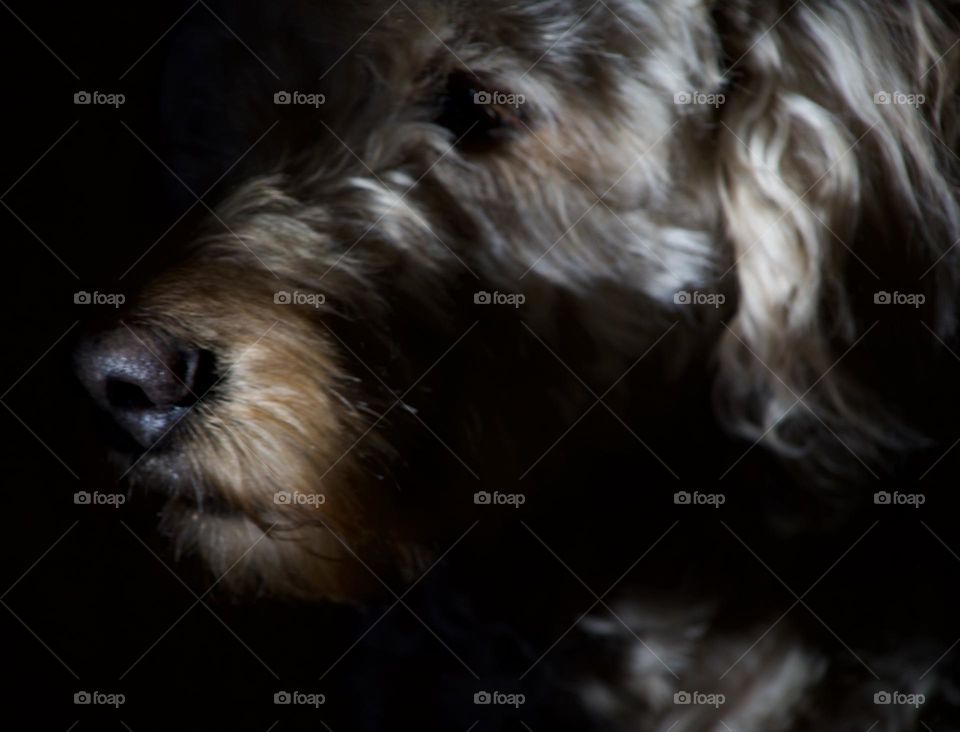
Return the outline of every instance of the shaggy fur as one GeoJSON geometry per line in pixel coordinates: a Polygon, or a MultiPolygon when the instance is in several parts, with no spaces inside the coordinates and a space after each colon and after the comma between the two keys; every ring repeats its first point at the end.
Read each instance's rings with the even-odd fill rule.
{"type": "MultiPolygon", "coordinates": [[[[131,462],[130,480],[171,495],[162,522],[183,553],[198,553],[232,588],[357,603],[383,590],[375,578],[414,581],[476,515],[477,479],[536,495],[562,479],[564,466],[533,463],[598,398],[632,424],[658,425],[668,442],[694,444],[677,417],[694,383],[713,381],[716,415],[726,430],[778,462],[780,471],[822,494],[842,485],[847,493],[893,466],[892,460],[941,437],[915,417],[913,395],[887,390],[914,361],[955,337],[960,213],[957,191],[958,28],[951,6],[930,0],[761,2],[753,0],[553,0],[542,2],[328,4],[322,13],[305,1],[286,11],[303,20],[295,58],[272,46],[266,63],[306,73],[327,101],[319,110],[272,107],[270,89],[253,98],[250,128],[281,113],[291,114],[283,162],[251,173],[226,197],[181,264],[148,284],[123,320],[139,333],[203,348],[216,356],[218,382],[159,448],[131,462]],[[462,96],[479,90],[524,96],[523,105],[478,113],[462,96]],[[924,295],[920,309],[880,310],[873,295],[884,290],[924,295]],[[524,295],[519,315],[474,304],[481,291],[524,295]],[[892,331],[921,322],[892,350],[872,332],[881,313],[892,331]],[[278,290],[324,295],[321,306],[274,304],[278,290]],[[717,308],[677,304],[683,291],[722,296],[717,308]],[[323,496],[323,504],[276,504],[276,491],[323,496]],[[874,103],[880,92],[924,97],[918,106],[874,103]],[[675,95],[688,92],[723,99],[717,104],[679,104],[675,95]]],[[[595,618],[586,623],[593,638],[613,640],[626,659],[613,682],[584,681],[583,704],[619,729],[731,730],[841,729],[800,702],[827,674],[828,659],[783,622],[721,686],[731,702],[721,710],[673,705],[678,685],[634,638],[639,634],[694,688],[731,664],[776,617],[733,628],[715,622],[708,597],[653,607],[636,591],[617,606],[627,625],[595,618]]],[[[569,454],[595,444],[622,446],[622,434],[559,444],[569,454]]],[[[900,709],[876,730],[912,730],[912,717],[900,709]]],[[[650,472],[669,479],[677,464],[651,457],[650,472]]]]}

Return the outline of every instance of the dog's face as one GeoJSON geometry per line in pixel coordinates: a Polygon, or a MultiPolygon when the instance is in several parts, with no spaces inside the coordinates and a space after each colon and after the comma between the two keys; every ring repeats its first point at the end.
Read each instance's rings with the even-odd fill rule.
{"type": "MultiPolygon", "coordinates": [[[[297,145],[277,168],[251,173],[224,201],[181,265],[152,282],[117,329],[89,340],[80,353],[81,377],[130,442],[125,463],[131,481],[166,493],[165,524],[183,547],[201,553],[226,582],[313,597],[352,598],[376,583],[359,560],[378,573],[410,574],[428,557],[434,530],[469,503],[475,486],[431,469],[432,452],[415,439],[410,394],[442,360],[470,384],[447,378],[448,393],[433,393],[426,411],[461,435],[419,436],[433,448],[509,464],[505,455],[477,455],[464,416],[514,427],[506,443],[519,441],[530,404],[508,405],[494,397],[504,372],[489,367],[491,351],[513,347],[512,338],[474,325],[500,311],[484,292],[524,303],[519,318],[553,350],[572,332],[583,333],[577,371],[612,381],[678,318],[674,297],[685,289],[712,289],[740,255],[740,270],[762,282],[747,307],[737,340],[754,346],[777,376],[761,394],[769,403],[797,384],[779,360],[805,356],[763,333],[803,333],[816,314],[817,262],[831,259],[805,239],[812,227],[778,208],[786,195],[760,196],[746,167],[754,152],[735,133],[760,135],[759,154],[773,166],[786,166],[793,144],[816,138],[813,153],[780,182],[836,231],[845,232],[839,203],[823,204],[809,182],[818,180],[833,202],[843,200],[829,184],[851,184],[859,170],[838,155],[848,141],[832,138],[825,122],[789,117],[817,111],[756,93],[743,103],[723,99],[720,35],[707,2],[608,2],[402,3],[363,9],[305,3],[297,12],[340,44],[309,72],[319,83],[276,98],[264,93],[265,118],[297,112],[297,145]],[[784,234],[771,245],[752,236],[766,223],[784,234]],[[712,140],[722,116],[730,134],[721,145],[712,140]],[[465,407],[458,388],[482,394],[465,407]],[[796,262],[798,274],[788,283],[783,273],[796,262]],[[772,109],[770,129],[755,120],[772,109]]],[[[513,380],[538,388],[545,411],[576,414],[576,403],[556,404],[532,359],[513,361],[513,380]]],[[[716,331],[717,310],[682,316],[698,338],[716,331]]],[[[787,27],[766,34],[739,32],[742,49],[781,43],[787,27]]],[[[301,66],[313,64],[311,33],[294,55],[301,66]]],[[[757,431],[782,415],[772,407],[760,413],[757,431]]]]}
{"type": "MultiPolygon", "coordinates": [[[[223,204],[183,265],[152,282],[116,331],[90,340],[80,357],[85,382],[130,438],[130,480],[170,494],[164,522],[186,548],[199,550],[219,573],[242,561],[228,579],[305,595],[352,596],[367,573],[356,569],[354,553],[379,572],[416,566],[422,550],[416,524],[401,505],[418,492],[457,493],[466,505],[477,487],[452,488],[400,448],[404,406],[393,403],[453,346],[466,353],[495,349],[497,344],[468,330],[486,312],[505,309],[492,293],[525,307],[520,316],[548,340],[562,327],[629,332],[602,364],[633,354],[660,323],[624,323],[620,313],[650,311],[649,301],[671,297],[684,282],[703,281],[710,268],[710,210],[674,184],[680,167],[692,175],[702,161],[680,154],[676,129],[692,109],[674,104],[686,55],[700,51],[694,30],[703,10],[663,11],[637,3],[590,9],[589,3],[556,3],[553,14],[510,2],[478,10],[465,4],[410,3],[340,18],[358,44],[324,73],[314,93],[326,95],[310,122],[314,142],[279,169],[251,176],[223,204]],[[417,486],[402,485],[396,471],[416,476],[417,486]],[[603,310],[582,306],[593,297],[603,310]]],[[[454,394],[434,395],[453,406],[454,394]]],[[[292,106],[310,101],[292,94],[292,106]]]]}

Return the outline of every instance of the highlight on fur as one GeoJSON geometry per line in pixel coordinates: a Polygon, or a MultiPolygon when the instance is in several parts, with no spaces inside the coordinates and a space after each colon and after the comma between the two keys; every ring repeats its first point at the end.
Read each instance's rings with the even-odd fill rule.
{"type": "Polygon", "coordinates": [[[864,281],[880,292],[885,283],[875,269],[903,266],[912,276],[913,291],[926,297],[930,329],[941,339],[950,339],[956,330],[957,261],[954,245],[960,237],[960,214],[956,193],[956,162],[949,153],[956,145],[957,56],[951,46],[956,34],[950,19],[924,1],[880,6],[872,2],[839,3],[802,3],[775,24],[779,8],[772,5],[749,17],[743,9],[721,11],[730,57],[737,59],[735,85],[719,121],[717,168],[726,232],[734,249],[739,287],[738,313],[721,346],[721,402],[731,427],[783,454],[813,462],[815,470],[850,475],[852,457],[875,466],[884,449],[899,449],[923,438],[897,420],[896,407],[862,388],[859,374],[850,374],[841,362],[844,354],[868,334],[871,324],[861,301],[864,281]],[[920,100],[922,104],[889,103],[891,95],[920,100]]]}

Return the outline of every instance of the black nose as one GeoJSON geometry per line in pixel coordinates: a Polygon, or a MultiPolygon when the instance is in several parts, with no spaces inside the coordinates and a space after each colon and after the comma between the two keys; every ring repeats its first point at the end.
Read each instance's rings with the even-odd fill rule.
{"type": "Polygon", "coordinates": [[[105,411],[120,428],[142,448],[151,448],[172,429],[201,396],[207,368],[203,354],[198,348],[181,346],[147,331],[121,325],[117,328],[89,336],[82,342],[75,355],[75,366],[80,380],[101,409],[105,411]]]}

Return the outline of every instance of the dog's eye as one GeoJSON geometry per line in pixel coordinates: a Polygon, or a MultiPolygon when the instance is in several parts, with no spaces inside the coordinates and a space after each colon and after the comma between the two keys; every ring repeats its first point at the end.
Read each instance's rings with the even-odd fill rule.
{"type": "Polygon", "coordinates": [[[458,71],[450,74],[439,100],[439,112],[434,122],[451,131],[462,145],[481,145],[494,142],[499,138],[525,128],[526,117],[522,108],[526,100],[521,95],[498,89],[494,85],[485,83],[467,72],[458,71]]]}

